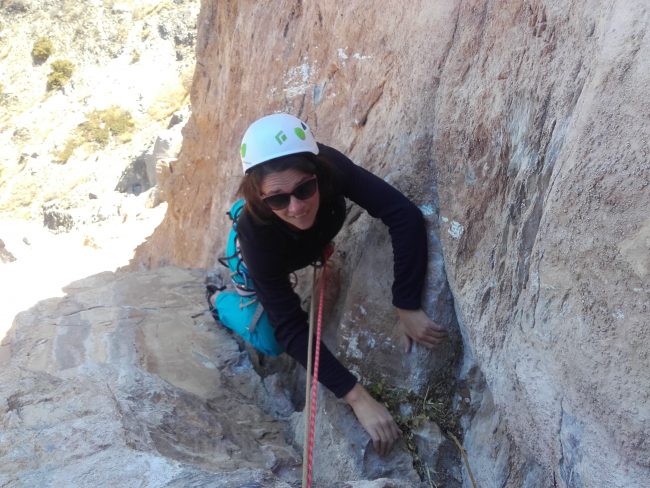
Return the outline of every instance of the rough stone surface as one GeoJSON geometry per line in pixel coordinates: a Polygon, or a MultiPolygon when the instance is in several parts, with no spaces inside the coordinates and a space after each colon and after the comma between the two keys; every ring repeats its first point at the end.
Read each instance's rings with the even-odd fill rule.
{"type": "Polygon", "coordinates": [[[246,356],[224,329],[218,327],[208,314],[192,317],[204,310],[201,273],[164,267],[154,272],[121,275],[102,273],[69,285],[66,297],[46,300],[19,315],[0,348],[0,424],[0,485],[5,486],[265,486],[288,487],[300,462],[300,455],[284,441],[284,425],[266,414],[257,406],[256,397],[268,394],[246,356]]]}
{"type": "MultiPolygon", "coordinates": [[[[243,129],[255,118],[280,109],[305,118],[321,140],[342,150],[359,163],[406,190],[428,216],[432,234],[439,233],[464,346],[462,401],[469,459],[480,486],[642,487],[650,477],[649,410],[648,306],[650,299],[647,203],[650,199],[649,120],[648,6],[643,0],[561,2],[556,0],[413,2],[408,7],[366,1],[306,3],[286,0],[274,4],[273,16],[263,3],[202,1],[197,44],[198,63],[192,90],[193,115],[186,128],[180,158],[163,186],[170,207],[164,222],[138,255],[135,267],[169,262],[210,267],[225,243],[225,214],[240,178],[237,150],[243,129]]],[[[370,320],[385,323],[365,338],[366,323],[359,323],[366,294],[375,306],[388,278],[381,274],[369,283],[364,274],[371,269],[388,269],[379,225],[353,211],[340,241],[346,262],[340,285],[353,293],[338,302],[335,322],[341,324],[340,352],[354,363],[355,343],[370,358],[374,340],[386,339],[382,346],[390,355],[394,317],[386,315],[387,305],[369,310],[370,320]]],[[[451,301],[445,290],[442,251],[431,259],[440,283],[428,286],[427,307],[451,301]]],[[[431,312],[454,330],[455,320],[445,305],[431,312]]],[[[393,381],[404,381],[400,365],[389,373],[393,381]]],[[[422,382],[410,377],[407,384],[416,387],[422,382]]]]}
{"type": "MultiPolygon", "coordinates": [[[[259,377],[249,355],[226,329],[217,325],[205,309],[202,272],[166,267],[150,272],[100,273],[68,285],[65,297],[48,299],[19,314],[0,347],[0,485],[10,487],[53,486],[243,487],[286,488],[300,485],[303,419],[292,402],[286,384],[278,373],[259,377]]],[[[346,487],[423,487],[404,445],[380,459],[348,406],[329,393],[321,395],[313,488],[346,487]]]]}
{"type": "Polygon", "coordinates": [[[43,226],[57,232],[63,232],[71,230],[75,224],[75,220],[72,214],[65,209],[60,208],[60,205],[56,202],[50,202],[52,203],[45,204],[42,209],[43,215],[43,226]]]}
{"type": "Polygon", "coordinates": [[[119,192],[137,195],[149,189],[155,185],[155,181],[150,179],[146,161],[146,153],[143,153],[136,158],[129,164],[120,177],[115,190],[119,192]]]}
{"type": "Polygon", "coordinates": [[[647,203],[650,199],[650,118],[650,60],[639,54],[650,48],[647,2],[573,2],[569,11],[562,2],[465,3],[460,7],[458,28],[436,98],[438,121],[432,152],[436,157],[445,258],[470,361],[485,375],[484,403],[468,426],[469,436],[488,434],[487,424],[493,423],[498,432],[467,444],[477,466],[493,457],[492,470],[476,469],[480,486],[540,471],[541,480],[556,480],[558,486],[585,487],[597,486],[646,487],[650,478],[650,404],[648,400],[650,359],[648,355],[650,287],[647,203]],[[490,438],[504,439],[490,456],[483,444],[490,438]]]}
{"type": "Polygon", "coordinates": [[[170,119],[170,123],[176,120],[177,122],[167,129],[157,135],[155,141],[149,149],[139,156],[125,169],[120,178],[115,189],[116,191],[124,193],[129,193],[137,195],[157,185],[157,169],[158,165],[170,161],[176,161],[182,140],[181,130],[183,126],[180,124],[182,115],[175,115],[170,119]]]}
{"type": "Polygon", "coordinates": [[[431,421],[422,421],[421,425],[413,430],[414,439],[417,451],[427,473],[427,478],[441,486],[452,488],[462,486],[462,476],[460,466],[455,455],[457,453],[456,448],[443,432],[437,424],[431,421]]]}
{"type": "MultiPolygon", "coordinates": [[[[453,304],[444,272],[442,250],[436,235],[438,225],[431,158],[427,151],[434,120],[421,104],[413,111],[412,101],[430,80],[409,67],[419,63],[420,49],[404,50],[403,46],[425,46],[432,26],[408,13],[402,21],[411,27],[394,37],[383,33],[394,32],[392,20],[377,12],[370,4],[356,3],[349,15],[360,22],[353,26],[340,18],[341,8],[335,3],[321,5],[284,2],[277,4],[277,15],[269,22],[268,9],[260,4],[220,3],[203,1],[197,40],[197,66],[192,91],[192,116],[183,130],[184,139],[179,159],[159,183],[169,207],[165,220],[136,256],[132,268],[155,266],[167,262],[213,267],[225,243],[229,223],[226,216],[240,178],[241,169],[237,154],[241,135],[250,121],[273,110],[285,110],[303,116],[321,140],[349,153],[350,157],[400,188],[424,209],[431,236],[429,280],[423,307],[454,335],[455,323],[453,304]],[[402,127],[410,121],[412,130],[387,135],[385,127],[402,127]],[[265,69],[243,69],[243,63],[235,60],[246,58],[246,65],[265,69]],[[419,168],[422,178],[413,178],[411,168],[419,168]],[[360,77],[368,80],[372,87],[355,83],[360,77]],[[277,53],[277,62],[269,66],[270,53],[277,53]]],[[[386,228],[352,206],[345,230],[336,240],[340,259],[339,297],[333,309],[326,334],[329,344],[365,383],[380,381],[424,394],[427,385],[448,378],[453,369],[459,340],[453,340],[434,354],[419,348],[409,355],[401,355],[396,314],[390,302],[390,273],[377,270],[392,270],[392,256],[386,228]]],[[[433,26],[450,39],[453,33],[453,10],[440,6],[433,26]]],[[[430,53],[436,58],[445,54],[442,44],[430,53]]],[[[413,5],[413,12],[426,10],[423,5],[413,5]]]]}
{"type": "MultiPolygon", "coordinates": [[[[339,401],[330,393],[325,391],[318,397],[319,407],[316,419],[316,431],[317,447],[314,452],[314,477],[325,485],[332,484],[343,479],[382,478],[391,478],[409,482],[417,487],[421,482],[413,466],[413,460],[402,444],[382,459],[376,452],[369,436],[360,425],[349,407],[339,401]]],[[[302,448],[304,441],[304,411],[294,413],[291,420],[294,437],[294,443],[302,448]]]]}
{"type": "Polygon", "coordinates": [[[0,261],[1,263],[5,263],[12,262],[16,260],[15,256],[7,249],[5,244],[3,240],[0,239],[0,261]]]}

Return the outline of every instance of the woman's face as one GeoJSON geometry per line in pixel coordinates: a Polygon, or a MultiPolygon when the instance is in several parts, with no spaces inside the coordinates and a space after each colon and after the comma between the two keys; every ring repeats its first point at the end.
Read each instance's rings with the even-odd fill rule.
{"type": "MultiPolygon", "coordinates": [[[[277,210],[272,208],[273,213],[289,225],[300,230],[306,230],[313,227],[319,207],[320,197],[317,187],[315,193],[306,199],[302,200],[293,195],[289,196],[289,203],[286,208],[277,210]]],[[[294,169],[288,169],[283,171],[271,173],[265,176],[261,185],[261,198],[282,194],[290,194],[299,186],[314,179],[316,176],[294,169]]]]}

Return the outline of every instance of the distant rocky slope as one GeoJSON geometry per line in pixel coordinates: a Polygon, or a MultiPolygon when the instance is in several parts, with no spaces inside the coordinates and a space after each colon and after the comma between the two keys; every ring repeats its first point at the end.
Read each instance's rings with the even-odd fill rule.
{"type": "MultiPolygon", "coordinates": [[[[224,243],[225,213],[240,177],[237,149],[243,129],[255,118],[280,109],[306,118],[321,141],[335,146],[401,188],[419,204],[427,216],[432,234],[432,262],[427,299],[432,312],[455,331],[455,320],[442,269],[443,256],[465,352],[457,399],[463,418],[465,443],[479,486],[643,487],[650,478],[650,433],[648,327],[650,295],[647,203],[650,199],[649,120],[650,107],[648,9],[642,0],[521,1],[409,2],[408,7],[374,2],[306,2],[287,0],[273,3],[203,0],[199,28],[196,71],[192,91],[192,117],[187,127],[179,163],[165,187],[170,203],[166,218],[133,263],[144,267],[170,262],[188,266],[211,266],[224,243]]],[[[389,278],[369,271],[389,268],[390,259],[381,226],[353,211],[349,227],[337,240],[345,258],[341,279],[343,291],[332,323],[339,331],[331,336],[344,360],[353,366],[359,354],[369,361],[356,369],[366,379],[384,368],[372,360],[374,337],[391,338],[395,320],[384,300],[389,278]]],[[[437,378],[445,363],[420,362],[386,372],[383,380],[395,383],[408,376],[411,387],[419,384],[417,377],[437,378]]]]}
{"type": "Polygon", "coordinates": [[[199,1],[121,1],[7,0],[0,2],[0,208],[1,263],[8,263],[0,273],[0,293],[4,298],[0,314],[0,336],[9,328],[13,315],[40,298],[55,295],[63,284],[100,269],[112,269],[125,263],[124,255],[156,226],[165,210],[164,196],[155,185],[164,178],[180,147],[181,131],[189,115],[188,91],[195,62],[194,49],[199,1]]]}
{"type": "MultiPolygon", "coordinates": [[[[125,169],[152,148],[157,135],[170,125],[172,115],[188,105],[187,95],[193,70],[198,1],[147,0],[133,1],[5,0],[0,5],[0,140],[3,148],[0,158],[0,216],[44,220],[53,228],[71,226],[76,222],[100,220],[120,206],[113,193],[125,169]],[[48,215],[63,222],[47,222],[48,215]]],[[[146,180],[128,191],[136,193],[147,190],[146,180]]]]}

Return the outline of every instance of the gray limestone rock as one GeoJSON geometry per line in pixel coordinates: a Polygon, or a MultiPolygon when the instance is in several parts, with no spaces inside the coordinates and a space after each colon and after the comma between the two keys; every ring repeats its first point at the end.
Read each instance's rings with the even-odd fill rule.
{"type": "Polygon", "coordinates": [[[64,208],[57,202],[50,202],[42,206],[43,221],[43,225],[55,232],[66,232],[72,230],[75,226],[75,218],[69,210],[69,209],[64,208]]]}
{"type": "Polygon", "coordinates": [[[2,343],[0,378],[0,421],[3,427],[0,439],[0,484],[11,486],[243,486],[249,482],[265,486],[287,486],[278,476],[292,479],[301,456],[284,440],[284,425],[271,417],[235,386],[242,383],[257,384],[261,381],[232,338],[206,314],[191,318],[204,309],[201,273],[168,268],[154,272],[120,275],[105,273],[70,284],[65,297],[46,300],[17,316],[12,329],[2,343]]]}
{"type": "Polygon", "coordinates": [[[3,240],[0,239],[0,262],[4,263],[11,262],[15,261],[16,259],[14,255],[7,249],[5,244],[3,240]]]}
{"type": "Polygon", "coordinates": [[[431,421],[423,421],[419,427],[413,430],[413,435],[415,444],[419,458],[423,466],[423,470],[427,473],[425,479],[431,479],[433,483],[450,488],[462,486],[463,478],[461,472],[460,454],[458,452],[456,447],[448,437],[444,435],[439,426],[435,423],[431,421]]]}
{"type": "Polygon", "coordinates": [[[119,180],[114,191],[136,195],[136,196],[146,191],[155,185],[155,178],[152,180],[147,164],[147,154],[143,153],[137,157],[126,167],[119,180]]]}
{"type": "MultiPolygon", "coordinates": [[[[382,458],[377,453],[372,445],[372,440],[357,421],[351,409],[345,404],[339,401],[327,390],[319,389],[318,410],[315,429],[316,443],[314,458],[314,480],[327,485],[343,479],[353,480],[385,478],[399,479],[418,485],[421,481],[413,466],[413,459],[407,452],[403,443],[398,443],[389,454],[382,458]]],[[[295,413],[291,420],[294,443],[302,448],[304,441],[304,411],[295,413]]]]}
{"type": "MultiPolygon", "coordinates": [[[[157,185],[158,181],[157,174],[160,172],[159,165],[167,165],[176,160],[182,140],[181,132],[183,125],[180,123],[176,123],[169,128],[163,131],[157,136],[153,145],[146,151],[136,158],[127,167],[122,174],[116,186],[115,191],[137,195],[144,192],[157,185]]],[[[159,202],[161,198],[153,196],[154,200],[159,202]]],[[[177,117],[181,117],[182,113],[180,111],[177,117]]]]}
{"type": "MultiPolygon", "coordinates": [[[[139,273],[101,273],[67,285],[65,297],[48,299],[19,314],[0,347],[0,484],[15,487],[41,486],[256,487],[295,487],[301,477],[302,415],[296,411],[285,383],[291,378],[278,372],[260,378],[247,351],[206,312],[202,272],[168,267],[139,273]]],[[[400,444],[387,457],[381,459],[374,451],[368,437],[347,405],[323,390],[319,412],[314,467],[314,488],[337,486],[382,487],[421,486],[412,459],[400,444]]]]}

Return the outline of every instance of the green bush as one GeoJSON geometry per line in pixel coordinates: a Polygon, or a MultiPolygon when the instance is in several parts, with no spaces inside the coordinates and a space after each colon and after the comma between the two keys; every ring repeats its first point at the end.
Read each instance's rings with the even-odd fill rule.
{"type": "Polygon", "coordinates": [[[78,126],[77,130],[82,143],[89,142],[95,143],[97,145],[102,148],[108,144],[110,136],[110,130],[106,123],[102,119],[99,111],[93,111],[88,115],[87,120],[78,126]]]}
{"type": "Polygon", "coordinates": [[[51,71],[48,75],[47,80],[47,91],[50,91],[62,88],[70,79],[74,71],[74,64],[68,60],[55,60],[51,66],[51,71]]]}
{"type": "Polygon", "coordinates": [[[103,110],[94,110],[88,114],[86,120],[78,126],[57,156],[58,162],[65,163],[76,149],[81,146],[88,143],[94,144],[97,148],[104,148],[110,140],[111,136],[117,139],[119,143],[128,142],[135,126],[131,114],[127,111],[117,106],[113,106],[103,110]]]}
{"type": "Polygon", "coordinates": [[[80,132],[84,140],[88,142],[93,142],[103,147],[107,144],[111,135],[115,137],[121,142],[125,142],[130,139],[130,135],[134,127],[134,123],[130,112],[124,110],[117,106],[113,106],[104,110],[95,110],[89,114],[86,121],[79,126],[80,132]]]}
{"type": "Polygon", "coordinates": [[[69,138],[64,147],[56,156],[55,162],[62,163],[60,164],[65,164],[73,153],[75,149],[81,145],[81,141],[76,137],[72,136],[74,137],[69,138]]]}
{"type": "Polygon", "coordinates": [[[32,49],[31,54],[33,61],[37,64],[41,64],[47,60],[53,52],[53,47],[52,43],[50,39],[46,37],[41,37],[35,41],[32,49]]]}

